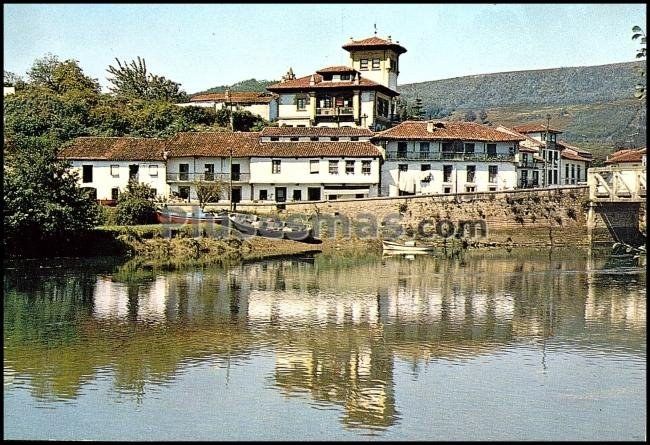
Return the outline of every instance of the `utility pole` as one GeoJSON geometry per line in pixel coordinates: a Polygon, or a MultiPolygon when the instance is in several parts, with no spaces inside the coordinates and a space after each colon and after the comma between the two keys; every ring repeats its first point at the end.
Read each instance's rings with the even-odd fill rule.
{"type": "MultiPolygon", "coordinates": [[[[229,152],[230,156],[229,161],[229,167],[230,171],[229,176],[229,204],[230,212],[233,212],[232,186],[232,171],[233,151],[232,142],[229,146],[229,152]]],[[[231,132],[235,133],[234,132],[234,121],[230,91],[226,90],[225,94],[225,98],[226,104],[229,108],[229,119],[231,132]]]]}

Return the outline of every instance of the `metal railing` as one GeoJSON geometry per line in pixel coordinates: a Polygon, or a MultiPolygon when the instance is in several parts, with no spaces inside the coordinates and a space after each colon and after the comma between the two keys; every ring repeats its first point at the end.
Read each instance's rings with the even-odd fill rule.
{"type": "Polygon", "coordinates": [[[329,108],[316,108],[316,116],[325,116],[346,115],[353,115],[353,107],[331,107],[329,108]]]}
{"type": "Polygon", "coordinates": [[[386,160],[407,160],[422,161],[445,160],[470,161],[514,161],[514,155],[505,153],[490,154],[486,153],[472,153],[450,152],[406,152],[386,151],[386,160]]]}
{"type": "MultiPolygon", "coordinates": [[[[173,172],[167,172],[166,177],[167,181],[178,182],[189,182],[197,180],[200,181],[221,181],[230,182],[230,174],[226,173],[195,173],[173,172]]],[[[250,173],[236,173],[232,175],[232,180],[235,182],[248,182],[250,178],[250,173]]]]}

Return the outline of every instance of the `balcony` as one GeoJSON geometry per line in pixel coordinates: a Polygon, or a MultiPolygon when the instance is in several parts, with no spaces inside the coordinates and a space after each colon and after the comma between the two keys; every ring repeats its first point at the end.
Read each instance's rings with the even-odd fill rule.
{"type": "Polygon", "coordinates": [[[316,116],[353,116],[353,107],[334,107],[332,108],[316,108],[316,116]]]}
{"type": "MultiPolygon", "coordinates": [[[[212,181],[217,181],[230,182],[230,174],[226,173],[195,173],[173,172],[167,172],[166,176],[167,182],[175,182],[212,181]]],[[[248,182],[250,177],[250,173],[234,173],[232,176],[232,182],[248,182]]]]}
{"type": "Polygon", "coordinates": [[[475,153],[453,152],[408,152],[386,151],[386,160],[401,160],[424,161],[442,161],[446,160],[461,161],[495,161],[514,162],[514,155],[506,153],[475,153]]]}
{"type": "Polygon", "coordinates": [[[525,161],[520,161],[517,163],[517,167],[524,168],[535,168],[540,166],[538,165],[541,161],[531,160],[530,159],[525,161]]]}

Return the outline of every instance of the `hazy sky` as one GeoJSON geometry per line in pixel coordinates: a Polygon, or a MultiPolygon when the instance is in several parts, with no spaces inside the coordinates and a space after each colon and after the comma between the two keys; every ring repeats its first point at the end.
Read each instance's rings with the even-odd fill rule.
{"type": "Polygon", "coordinates": [[[87,74],[106,84],[106,67],[116,59],[129,60],[144,56],[150,71],[179,82],[188,93],[251,78],[277,80],[291,66],[298,77],[307,75],[322,67],[346,63],[346,53],[341,47],[351,37],[358,39],[372,36],[375,22],[380,38],[389,35],[409,50],[400,59],[400,84],[483,73],[571,66],[596,65],[634,60],[639,43],[631,39],[633,25],[646,26],[646,7],[644,3],[630,4],[276,4],[147,4],[131,5],[109,4],[4,4],[4,69],[23,75],[38,57],[50,52],[62,59],[76,59],[87,74]]]}

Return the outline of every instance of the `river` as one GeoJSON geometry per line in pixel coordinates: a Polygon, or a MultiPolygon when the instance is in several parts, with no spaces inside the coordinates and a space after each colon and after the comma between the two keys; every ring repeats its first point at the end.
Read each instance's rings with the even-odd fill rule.
{"type": "Polygon", "coordinates": [[[4,301],[4,439],[109,440],[645,440],[646,432],[646,271],[630,257],[614,257],[578,249],[471,250],[459,256],[383,257],[372,252],[271,260],[230,266],[171,271],[136,270],[113,259],[32,261],[5,264],[4,301]]]}

